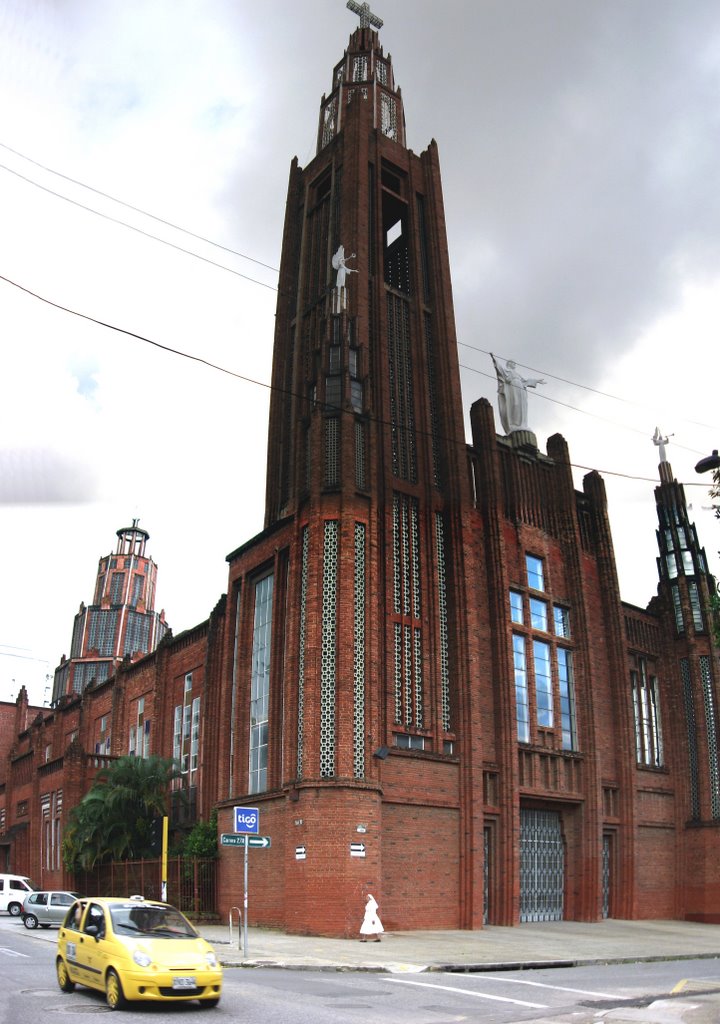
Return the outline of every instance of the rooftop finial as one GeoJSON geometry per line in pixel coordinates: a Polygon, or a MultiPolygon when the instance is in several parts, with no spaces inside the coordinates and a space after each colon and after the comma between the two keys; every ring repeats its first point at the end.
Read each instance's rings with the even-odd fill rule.
{"type": "Polygon", "coordinates": [[[666,446],[669,442],[669,436],[663,436],[659,428],[657,425],[652,439],[654,444],[659,447],[660,461],[663,463],[667,462],[666,446]]]}
{"type": "Polygon", "coordinates": [[[353,0],[347,0],[347,8],[360,16],[360,28],[366,28],[373,26],[378,29],[383,26],[383,21],[377,16],[372,13],[368,2],[358,3],[353,0]]]}

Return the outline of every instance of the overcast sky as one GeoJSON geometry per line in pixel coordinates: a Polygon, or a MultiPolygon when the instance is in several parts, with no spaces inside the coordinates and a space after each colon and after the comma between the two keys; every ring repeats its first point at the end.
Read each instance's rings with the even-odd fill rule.
{"type": "MultiPolygon", "coordinates": [[[[0,699],[13,699],[24,682],[35,704],[49,698],[53,669],[70,645],[73,615],[92,598],[98,559],[115,549],[116,531],[136,517],[151,536],[147,550],[159,565],[157,600],[176,634],[205,619],[227,586],[226,555],[263,528],[265,448],[278,261],[290,160],[306,165],[314,157],[319,103],[358,19],[335,0],[0,0],[0,276],[0,320],[0,699]],[[118,328],[222,366],[239,377],[187,360],[113,328],[118,328]],[[112,326],[100,326],[43,300],[112,326]]],[[[496,404],[496,382],[488,352],[515,359],[524,373],[547,381],[530,394],[530,424],[541,446],[556,431],[567,438],[579,488],[586,468],[599,468],[606,482],[623,598],[644,607],[657,589],[654,489],[659,455],[651,440],[657,425],[670,439],[667,452],[717,574],[720,525],[707,509],[709,479],[693,472],[698,459],[720,445],[717,387],[720,316],[720,3],[706,0],[380,0],[372,8],[385,20],[380,36],[404,96],[408,145],[419,154],[435,137],[441,159],[465,409],[483,395],[496,404]]]]}

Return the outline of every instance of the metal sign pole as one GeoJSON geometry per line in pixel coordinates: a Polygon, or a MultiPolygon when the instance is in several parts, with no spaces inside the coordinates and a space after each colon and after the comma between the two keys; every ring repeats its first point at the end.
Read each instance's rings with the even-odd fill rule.
{"type": "Polygon", "coordinates": [[[244,959],[248,959],[248,928],[247,924],[248,904],[248,837],[245,835],[244,850],[244,912],[243,917],[244,939],[244,948],[243,953],[244,959]]]}

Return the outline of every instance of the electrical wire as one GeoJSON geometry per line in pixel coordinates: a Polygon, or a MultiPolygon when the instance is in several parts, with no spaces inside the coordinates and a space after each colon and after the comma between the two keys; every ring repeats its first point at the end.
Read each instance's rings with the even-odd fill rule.
{"type": "MultiPolygon", "coordinates": [[[[216,242],[144,210],[52,168],[0,141],[0,147],[45,171],[133,211],[215,247],[277,273],[278,269],[245,254],[216,242]]],[[[121,219],[110,216],[39,183],[4,164],[0,164],[0,168],[28,183],[54,196],[116,224],[123,226],[140,234],[267,289],[278,292],[278,288],[249,276],[144,230],[121,219]]],[[[531,371],[611,400],[648,410],[650,406],[626,399],[525,364],[519,364],[531,371]]],[[[570,410],[618,427],[616,421],[538,392],[537,397],[570,410]]],[[[489,351],[464,342],[458,342],[458,345],[484,355],[491,355],[489,351]]],[[[461,363],[460,368],[493,379],[491,374],[461,363]]],[[[689,424],[712,430],[718,429],[708,424],[682,418],[689,424]]],[[[645,437],[645,431],[620,423],[621,428],[645,437]]],[[[675,447],[697,455],[703,453],[674,441],[675,447]]]]}
{"type": "MultiPolygon", "coordinates": [[[[238,257],[247,260],[279,274],[279,269],[222,244],[211,240],[206,237],[142,209],[48,166],[28,156],[4,143],[0,142],[0,147],[45,171],[124,207],[174,229],[238,257]]],[[[43,187],[32,179],[24,178],[28,182],[43,187]]],[[[11,170],[4,165],[0,165],[4,170],[11,170]]],[[[64,198],[60,193],[51,193],[64,198]]]]}
{"type": "Polygon", "coordinates": [[[152,239],[172,248],[264,288],[277,292],[277,286],[268,284],[193,251],[163,238],[134,225],[88,206],[38,183],[4,164],[0,164],[0,168],[33,185],[41,190],[104,219],[127,228],[145,237],[152,239]]]}
{"type": "MultiPolygon", "coordinates": [[[[201,364],[237,379],[289,397],[302,398],[306,397],[237,372],[190,353],[185,352],[137,333],[91,316],[56,302],[16,282],[4,275],[0,274],[1,280],[38,300],[59,310],[105,328],[135,339],[172,354],[201,364]]],[[[600,470],[571,462],[569,465],[573,468],[599,473],[604,476],[612,476],[641,482],[658,483],[656,479],[610,470],[600,470]]],[[[376,417],[369,419],[377,425],[391,427],[389,422],[376,417]]],[[[691,482],[683,486],[707,486],[701,483],[691,482]]],[[[429,436],[426,432],[418,430],[420,436],[429,436]]],[[[347,411],[339,406],[337,411],[341,413],[347,411]]],[[[326,404],[327,409],[335,407],[326,404]]],[[[462,447],[467,447],[466,441],[462,447]]]]}
{"type": "MultiPolygon", "coordinates": [[[[567,409],[609,424],[614,427],[620,427],[625,430],[635,433],[643,437],[648,437],[647,433],[641,429],[624,424],[619,423],[615,420],[602,416],[597,413],[582,409],[560,400],[549,396],[541,392],[537,392],[536,397],[567,409]]],[[[467,365],[460,363],[460,368],[465,369],[493,380],[495,379],[494,375],[467,365]]],[[[702,451],[673,442],[675,447],[696,455],[703,455],[702,451]]],[[[617,398],[617,401],[623,402],[626,400],[617,398]]],[[[581,388],[585,385],[574,385],[581,388]]],[[[593,391],[595,389],[587,388],[587,390],[593,391]]],[[[704,426],[701,424],[694,424],[697,426],[704,426]]],[[[547,374],[548,378],[554,375],[547,374]]],[[[573,383],[569,381],[564,381],[567,383],[573,383]]],[[[717,429],[709,427],[706,429],[717,429]]],[[[544,372],[535,370],[534,372],[544,372]]],[[[607,395],[611,398],[615,396],[607,395]]],[[[695,421],[686,421],[691,423],[695,421]]]]}
{"type": "MultiPolygon", "coordinates": [[[[608,398],[621,403],[635,406],[636,408],[653,411],[650,406],[630,399],[623,398],[553,374],[547,371],[535,368],[526,364],[518,364],[535,373],[539,373],[554,380],[585,390],[602,397],[608,398]]],[[[459,346],[470,349],[484,355],[491,355],[490,351],[462,342],[458,342],[459,346]]],[[[689,424],[707,429],[716,430],[715,426],[696,421],[682,418],[689,424]]],[[[479,373],[484,373],[471,367],[464,367],[479,373]]],[[[489,373],[484,375],[491,376],[489,373]]]]}

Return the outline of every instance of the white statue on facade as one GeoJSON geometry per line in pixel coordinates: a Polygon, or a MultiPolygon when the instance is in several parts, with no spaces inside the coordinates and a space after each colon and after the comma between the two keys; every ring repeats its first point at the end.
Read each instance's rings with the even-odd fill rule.
{"type": "Polygon", "coordinates": [[[500,364],[494,355],[490,353],[495,368],[498,381],[498,402],[501,421],[506,434],[510,434],[516,431],[528,431],[527,416],[527,388],[536,386],[545,383],[544,379],[525,378],[520,375],[513,360],[507,360],[504,367],[500,364]]]}
{"type": "Polygon", "coordinates": [[[345,256],[344,246],[340,245],[338,249],[332,258],[332,266],[337,272],[336,283],[336,287],[338,291],[346,287],[346,275],[353,272],[357,273],[358,271],[347,266],[346,259],[356,258],[354,253],[349,256],[345,256]]]}

